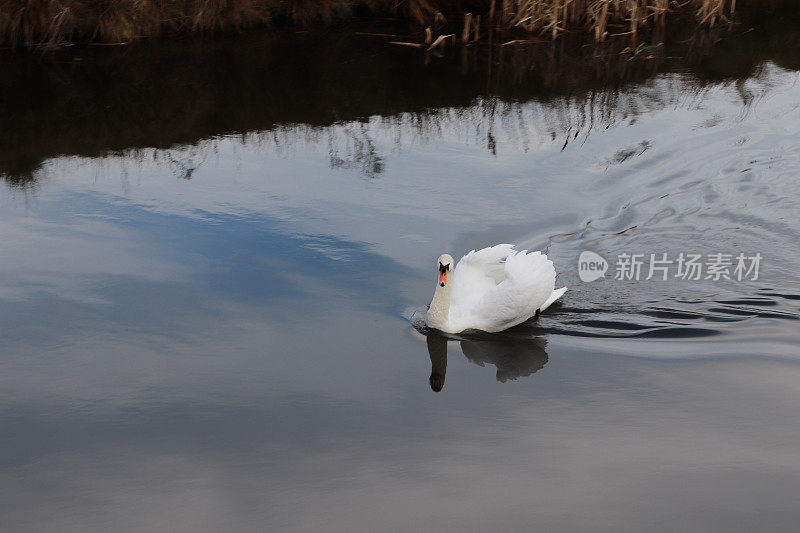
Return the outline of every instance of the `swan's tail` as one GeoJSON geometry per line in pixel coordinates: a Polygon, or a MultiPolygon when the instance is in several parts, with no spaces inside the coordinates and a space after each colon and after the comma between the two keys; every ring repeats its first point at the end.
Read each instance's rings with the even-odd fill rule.
{"type": "Polygon", "coordinates": [[[563,287],[559,289],[555,289],[544,303],[539,309],[539,312],[543,312],[545,310],[553,303],[559,298],[567,291],[567,287],[563,287]]]}

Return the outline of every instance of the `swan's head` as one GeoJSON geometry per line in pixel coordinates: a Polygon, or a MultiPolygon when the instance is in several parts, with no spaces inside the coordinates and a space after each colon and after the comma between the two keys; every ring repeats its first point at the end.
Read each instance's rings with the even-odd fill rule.
{"type": "Polygon", "coordinates": [[[438,283],[442,288],[446,285],[451,272],[453,268],[453,258],[448,254],[442,254],[438,259],[439,279],[438,283]]]}

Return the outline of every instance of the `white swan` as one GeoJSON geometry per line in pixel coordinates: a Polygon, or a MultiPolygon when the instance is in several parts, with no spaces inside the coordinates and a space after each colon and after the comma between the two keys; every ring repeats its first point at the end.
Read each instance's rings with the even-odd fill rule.
{"type": "Polygon", "coordinates": [[[448,333],[458,333],[468,329],[496,332],[501,331],[526,321],[538,312],[543,311],[564,294],[567,288],[555,289],[555,270],[552,262],[541,252],[516,251],[513,244],[501,244],[477,251],[473,250],[464,256],[453,269],[453,258],[446,253],[438,258],[439,278],[434,295],[426,316],[426,322],[429,327],[448,333]]]}

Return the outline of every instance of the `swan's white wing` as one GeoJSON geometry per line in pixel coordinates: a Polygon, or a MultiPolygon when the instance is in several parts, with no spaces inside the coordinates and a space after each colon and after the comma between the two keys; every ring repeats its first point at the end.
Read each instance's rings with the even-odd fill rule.
{"type": "Polygon", "coordinates": [[[461,310],[474,306],[481,297],[500,283],[505,279],[505,266],[503,262],[513,251],[514,244],[501,244],[494,246],[477,251],[473,250],[460,259],[454,270],[452,278],[450,315],[460,315],[461,310]]]}
{"type": "Polygon", "coordinates": [[[509,254],[504,264],[504,277],[503,281],[485,293],[474,305],[471,310],[471,321],[476,329],[492,332],[503,330],[523,322],[534,315],[548,300],[553,295],[556,273],[552,262],[539,252],[527,253],[523,251],[509,254]]]}

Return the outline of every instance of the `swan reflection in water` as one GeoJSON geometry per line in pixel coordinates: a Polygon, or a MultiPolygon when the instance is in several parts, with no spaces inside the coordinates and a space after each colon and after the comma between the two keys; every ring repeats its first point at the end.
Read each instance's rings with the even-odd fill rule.
{"type": "MultiPolygon", "coordinates": [[[[461,340],[460,344],[462,351],[469,361],[483,367],[488,363],[493,365],[497,368],[496,377],[497,381],[504,382],[531,375],[544,367],[548,360],[546,349],[546,339],[542,338],[533,339],[471,340],[461,340]]],[[[431,363],[430,387],[433,391],[438,392],[442,390],[445,381],[447,362],[447,338],[434,334],[428,334],[427,339],[427,345],[431,363]]]]}

